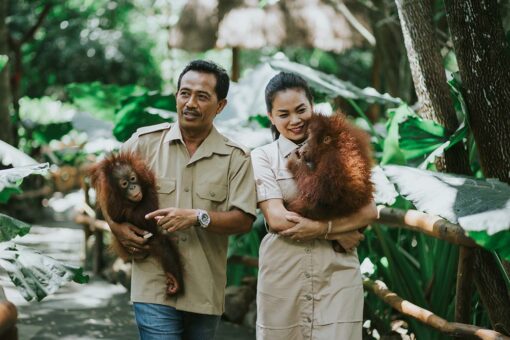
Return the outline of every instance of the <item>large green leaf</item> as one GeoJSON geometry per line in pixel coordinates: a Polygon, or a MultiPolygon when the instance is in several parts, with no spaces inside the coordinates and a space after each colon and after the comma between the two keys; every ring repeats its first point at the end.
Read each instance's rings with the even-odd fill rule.
{"type": "Polygon", "coordinates": [[[23,236],[27,234],[30,230],[31,226],[24,222],[11,217],[0,213],[0,242],[8,241],[17,236],[23,236]]]}
{"type": "Polygon", "coordinates": [[[23,297],[28,301],[35,299],[39,301],[48,295],[52,294],[64,284],[70,281],[80,283],[84,283],[88,282],[89,277],[83,274],[83,269],[66,265],[48,256],[42,254],[32,249],[9,242],[0,244],[0,265],[8,274],[12,281],[20,291],[23,297]]]}
{"type": "Polygon", "coordinates": [[[1,72],[7,63],[8,61],[8,56],[4,55],[0,55],[0,72],[1,72]]]}
{"type": "Polygon", "coordinates": [[[0,140],[0,162],[4,165],[11,165],[14,167],[19,167],[37,164],[37,161],[32,158],[13,146],[0,140]]]}
{"type": "Polygon", "coordinates": [[[81,110],[89,113],[99,119],[105,120],[113,122],[115,119],[115,113],[120,107],[122,101],[128,97],[143,94],[147,90],[137,85],[130,85],[122,86],[109,84],[109,85],[98,82],[93,82],[91,83],[73,83],[67,86],[67,91],[73,103],[81,110]]]}
{"type": "Polygon", "coordinates": [[[341,80],[336,77],[313,69],[304,65],[286,60],[278,59],[272,59],[268,62],[274,69],[289,72],[297,73],[307,80],[309,84],[320,92],[324,93],[332,97],[340,97],[348,99],[361,99],[370,103],[377,103],[393,105],[397,105],[401,103],[402,99],[392,97],[388,94],[382,94],[373,88],[368,87],[368,88],[361,89],[349,82],[341,80]]]}
{"type": "Polygon", "coordinates": [[[432,163],[436,157],[441,156],[443,152],[462,140],[466,135],[467,129],[463,124],[453,135],[449,136],[445,128],[431,120],[424,119],[420,117],[405,104],[397,108],[388,110],[389,118],[387,125],[388,135],[384,142],[383,153],[381,164],[409,164],[420,165],[421,168],[426,168],[428,164],[432,163]]]}
{"type": "Polygon", "coordinates": [[[18,167],[4,170],[0,170],[0,203],[6,203],[13,194],[16,194],[22,192],[19,188],[22,182],[23,178],[28,176],[32,174],[45,174],[49,168],[49,163],[42,163],[28,166],[18,167]]]}
{"type": "MultiPolygon", "coordinates": [[[[453,223],[457,223],[472,236],[476,242],[487,249],[499,251],[504,248],[510,248],[510,243],[503,244],[502,240],[508,241],[510,230],[510,185],[494,180],[482,180],[465,176],[447,174],[394,165],[383,166],[383,170],[390,182],[394,184],[399,194],[412,202],[418,210],[431,214],[440,216],[453,223]]],[[[506,259],[510,259],[510,252],[506,251],[500,254],[506,259]]]]}
{"type": "Polygon", "coordinates": [[[176,100],[174,94],[162,94],[158,92],[152,92],[141,95],[130,97],[123,101],[121,109],[116,113],[115,120],[114,136],[120,141],[126,141],[139,127],[167,122],[171,122],[175,120],[176,104],[176,100]]]}
{"type": "Polygon", "coordinates": [[[49,163],[43,163],[39,164],[13,168],[4,170],[0,170],[0,191],[7,187],[16,187],[20,184],[22,179],[32,174],[45,174],[49,168],[49,163]]]}

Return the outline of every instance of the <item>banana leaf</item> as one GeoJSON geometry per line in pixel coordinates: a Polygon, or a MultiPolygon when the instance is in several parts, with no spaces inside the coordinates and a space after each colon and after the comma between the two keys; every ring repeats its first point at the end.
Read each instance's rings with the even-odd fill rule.
{"type": "Polygon", "coordinates": [[[32,249],[15,244],[11,242],[0,243],[0,265],[8,274],[11,280],[20,291],[25,300],[30,301],[34,299],[40,301],[57,290],[67,282],[72,281],[79,283],[88,283],[89,277],[83,274],[82,268],[65,265],[50,257],[42,254],[32,249]]]}
{"type": "Polygon", "coordinates": [[[394,165],[388,165],[382,167],[385,174],[391,183],[395,185],[399,194],[413,203],[418,210],[431,214],[440,216],[453,223],[457,223],[481,246],[487,249],[497,251],[505,260],[510,260],[510,200],[510,185],[493,179],[489,180],[483,180],[465,176],[447,174],[394,165]]]}
{"type": "Polygon", "coordinates": [[[0,242],[8,241],[17,236],[23,236],[29,233],[31,227],[32,226],[24,222],[11,217],[0,213],[0,242]]]}
{"type": "Polygon", "coordinates": [[[359,88],[351,83],[340,79],[336,77],[313,69],[307,66],[286,60],[280,59],[272,59],[268,61],[271,67],[277,70],[299,74],[315,89],[332,97],[341,97],[347,99],[361,99],[370,103],[377,103],[391,105],[399,105],[403,101],[399,98],[395,98],[387,94],[382,94],[373,88],[369,87],[363,89],[359,88]]]}
{"type": "Polygon", "coordinates": [[[37,161],[23,152],[11,145],[5,142],[0,140],[0,163],[4,165],[11,165],[14,167],[21,167],[30,165],[34,165],[38,163],[37,161]]]}
{"type": "Polygon", "coordinates": [[[32,165],[19,167],[4,170],[0,170],[0,203],[6,203],[13,194],[19,193],[23,192],[19,188],[24,178],[32,174],[45,174],[49,168],[49,164],[46,163],[32,165]]]}

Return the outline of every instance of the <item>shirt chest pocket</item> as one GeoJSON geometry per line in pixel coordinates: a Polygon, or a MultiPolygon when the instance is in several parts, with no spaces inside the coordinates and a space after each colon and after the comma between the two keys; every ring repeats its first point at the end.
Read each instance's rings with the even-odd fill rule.
{"type": "Polygon", "coordinates": [[[156,185],[156,189],[159,194],[169,194],[175,191],[176,183],[176,182],[177,181],[168,179],[162,178],[157,178],[156,185]]]}
{"type": "Polygon", "coordinates": [[[196,190],[197,200],[197,207],[208,210],[209,209],[213,210],[217,210],[220,205],[226,200],[227,194],[227,187],[224,185],[210,184],[209,183],[200,185],[196,190]]]}
{"type": "Polygon", "coordinates": [[[281,191],[284,201],[287,201],[296,196],[298,192],[296,184],[294,179],[294,175],[287,169],[277,169],[276,175],[276,179],[281,191]]]}
{"type": "Polygon", "coordinates": [[[175,201],[175,197],[176,181],[174,180],[163,178],[156,178],[156,190],[158,194],[159,202],[159,207],[165,207],[174,205],[172,201],[175,201]]]}

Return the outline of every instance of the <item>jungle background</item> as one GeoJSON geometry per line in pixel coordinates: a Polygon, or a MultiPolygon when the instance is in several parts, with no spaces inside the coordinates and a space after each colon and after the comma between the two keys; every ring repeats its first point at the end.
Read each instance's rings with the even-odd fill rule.
{"type": "MultiPolygon", "coordinates": [[[[364,338],[440,339],[453,336],[487,338],[510,335],[510,81],[510,2],[506,0],[344,0],[179,0],[68,0],[0,0],[0,169],[0,265],[27,300],[41,300],[71,280],[82,289],[98,282],[94,278],[129,285],[129,265],[117,262],[104,250],[110,239],[108,228],[94,213],[94,196],[84,175],[88,166],[116,148],[141,126],[175,120],[175,87],[180,70],[193,58],[210,59],[225,67],[233,79],[226,110],[215,121],[220,131],[252,148],[272,141],[262,95],[266,82],[281,70],[300,73],[313,88],[317,108],[328,115],[340,110],[371,135],[378,170],[374,176],[382,220],[368,228],[358,252],[365,280],[364,338]],[[83,244],[69,251],[78,256],[71,266],[64,256],[51,261],[49,250],[23,247],[23,239],[33,225],[46,225],[49,234],[56,219],[65,230],[66,223],[83,227],[83,244]]],[[[249,234],[230,237],[226,319],[253,330],[258,247],[266,229],[260,217],[249,234]]],[[[0,333],[12,330],[16,317],[0,317],[0,333]]],[[[21,313],[17,324],[19,333],[37,317],[21,313]]],[[[42,243],[38,229],[32,228],[32,247],[42,243]]],[[[54,232],[55,242],[65,242],[66,232],[54,232]]]]}

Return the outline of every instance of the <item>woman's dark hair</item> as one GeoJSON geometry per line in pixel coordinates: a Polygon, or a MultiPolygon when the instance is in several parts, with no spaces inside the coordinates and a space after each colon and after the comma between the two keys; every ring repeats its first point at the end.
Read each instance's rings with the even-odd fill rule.
{"type": "MultiPolygon", "coordinates": [[[[274,98],[278,92],[290,89],[299,89],[303,90],[306,96],[310,103],[314,102],[313,101],[313,96],[309,87],[305,80],[300,76],[296,74],[287,72],[281,72],[272,78],[266,86],[265,91],[265,99],[267,111],[271,113],[273,106],[273,102],[274,98]]],[[[274,140],[279,137],[279,133],[274,125],[270,125],[274,140]]]]}
{"type": "Polygon", "coordinates": [[[215,90],[218,100],[218,101],[226,98],[229,88],[229,84],[230,80],[228,75],[226,71],[220,66],[215,63],[210,61],[200,60],[194,60],[187,65],[183,70],[179,76],[177,86],[177,91],[179,91],[182,77],[189,71],[194,71],[213,74],[216,79],[216,83],[215,90]]]}

